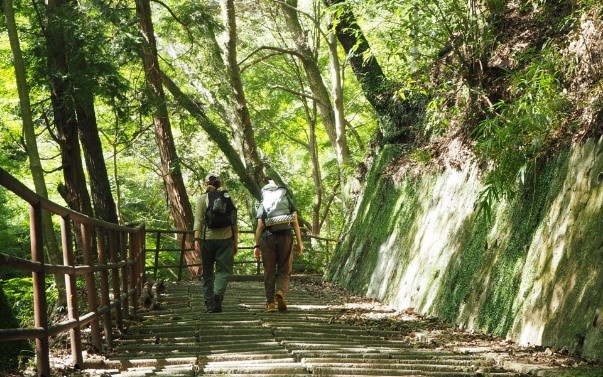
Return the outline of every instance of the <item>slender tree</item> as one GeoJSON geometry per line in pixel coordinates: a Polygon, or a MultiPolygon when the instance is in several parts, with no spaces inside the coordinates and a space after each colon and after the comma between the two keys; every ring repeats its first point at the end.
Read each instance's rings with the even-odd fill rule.
{"type": "MultiPolygon", "coordinates": [[[[139,30],[143,40],[141,47],[142,51],[142,57],[148,91],[154,106],[153,120],[155,132],[155,138],[158,148],[161,161],[161,173],[171,214],[177,229],[189,230],[193,228],[193,211],[185,187],[172,133],[165,96],[162,84],[162,77],[159,65],[156,44],[149,0],[136,0],[136,12],[139,23],[139,30]]],[[[187,238],[187,246],[186,261],[190,265],[199,263],[199,259],[195,252],[191,240],[187,238]]],[[[199,267],[189,267],[194,279],[199,275],[199,267]]]]}
{"type": "Polygon", "coordinates": [[[225,28],[224,38],[225,44],[222,52],[231,88],[235,101],[238,116],[236,119],[236,130],[242,134],[243,152],[244,158],[247,163],[251,174],[257,182],[264,182],[264,170],[263,163],[259,157],[250,115],[241,78],[240,69],[237,59],[237,30],[234,0],[220,0],[222,15],[225,28]]]}
{"type": "Polygon", "coordinates": [[[327,7],[337,7],[338,11],[334,13],[332,26],[335,30],[336,35],[348,58],[350,65],[363,89],[364,95],[375,110],[379,118],[381,133],[378,138],[385,137],[385,142],[395,141],[401,143],[409,143],[412,136],[410,130],[412,123],[417,121],[415,115],[423,110],[415,108],[410,101],[403,101],[396,93],[398,89],[395,84],[388,79],[384,73],[376,58],[371,52],[370,45],[358,23],[354,14],[344,0],[324,0],[327,7]]]}
{"type": "Polygon", "coordinates": [[[326,132],[336,153],[338,164],[341,170],[349,163],[350,153],[345,133],[345,124],[336,125],[336,120],[334,108],[327,88],[324,82],[317,60],[308,40],[307,34],[303,29],[299,20],[297,5],[297,0],[285,0],[278,3],[283,14],[298,56],[302,62],[307,78],[309,87],[316,100],[326,132]]]}
{"type": "MultiPolygon", "coordinates": [[[[26,70],[18,36],[13,7],[12,0],[3,0],[3,6],[9,38],[14,64],[15,75],[18,93],[26,147],[29,160],[29,164],[36,193],[44,198],[48,198],[48,194],[42,166],[38,149],[29,96],[29,87],[26,77],[26,70]]],[[[54,264],[61,264],[62,259],[56,235],[53,228],[51,214],[43,210],[42,217],[43,235],[49,261],[54,264]]],[[[65,307],[66,303],[65,282],[62,275],[55,275],[55,282],[58,292],[56,307],[65,307]]]]}
{"type": "Polygon", "coordinates": [[[176,101],[194,117],[199,123],[202,128],[217,145],[219,149],[223,152],[231,167],[237,175],[247,190],[257,199],[261,199],[261,188],[259,184],[246,168],[244,162],[233,146],[231,141],[227,134],[221,131],[217,124],[210,119],[201,106],[188,95],[182,91],[178,85],[166,75],[162,75],[164,85],[172,95],[176,101]]]}

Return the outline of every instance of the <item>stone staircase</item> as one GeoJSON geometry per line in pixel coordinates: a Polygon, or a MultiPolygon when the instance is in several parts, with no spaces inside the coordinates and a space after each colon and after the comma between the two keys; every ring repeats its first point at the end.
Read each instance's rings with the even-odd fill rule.
{"type": "Polygon", "coordinates": [[[118,376],[195,376],[202,375],[241,376],[441,376],[449,377],[466,376],[519,376],[515,373],[494,367],[494,362],[480,355],[448,352],[409,343],[396,331],[372,330],[338,320],[344,309],[342,302],[330,302],[323,298],[310,294],[294,280],[288,295],[289,311],[282,313],[265,313],[264,308],[263,283],[258,281],[241,281],[231,282],[224,301],[224,312],[205,314],[200,283],[169,284],[161,298],[161,310],[142,313],[143,321],[137,326],[131,326],[123,336],[115,340],[115,345],[100,366],[86,368],[89,375],[118,376]]]}

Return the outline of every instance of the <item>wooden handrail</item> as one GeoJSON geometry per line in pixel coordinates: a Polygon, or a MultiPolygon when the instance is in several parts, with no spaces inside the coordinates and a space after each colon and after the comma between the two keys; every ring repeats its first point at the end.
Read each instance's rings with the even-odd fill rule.
{"type": "Polygon", "coordinates": [[[0,342],[24,339],[35,339],[38,376],[50,376],[49,337],[64,332],[70,331],[72,362],[74,367],[83,365],[81,330],[82,326],[90,326],[93,346],[100,352],[103,348],[100,323],[102,318],[105,343],[110,347],[114,333],[113,318],[118,329],[123,329],[123,317],[128,315],[131,309],[135,315],[139,295],[142,289],[144,269],[144,245],[145,225],[123,226],[93,218],[66,208],[36,194],[0,167],[0,184],[28,203],[30,208],[31,261],[0,253],[0,265],[7,266],[32,273],[34,305],[34,327],[25,329],[0,329],[0,342]],[[59,323],[49,323],[45,284],[47,274],[61,274],[65,276],[68,319],[59,323]],[[59,265],[46,263],[43,250],[42,215],[43,210],[60,217],[63,264],[59,265]],[[79,293],[76,286],[76,277],[84,276],[86,284],[86,313],[80,313],[79,293]],[[77,237],[79,243],[78,248],[83,254],[83,264],[75,262],[74,241],[77,237]]]}
{"type": "MultiPolygon", "coordinates": [[[[152,253],[154,262],[151,267],[147,267],[148,270],[152,270],[152,275],[155,279],[159,269],[177,269],[177,280],[181,281],[183,271],[189,267],[200,266],[200,264],[187,264],[183,254],[192,249],[186,249],[186,237],[192,237],[189,244],[193,244],[192,239],[194,230],[158,229],[145,229],[146,235],[154,235],[150,238],[154,239],[154,245],[150,248],[144,248],[145,253],[152,253]],[[179,259],[177,264],[159,265],[159,252],[171,252],[175,254],[179,254],[179,259]],[[170,247],[162,246],[161,239],[164,234],[174,234],[182,237],[178,240],[170,240],[174,243],[179,242],[178,248],[174,246],[170,247]]],[[[328,255],[330,243],[337,243],[338,239],[317,236],[309,234],[307,229],[302,228],[303,235],[301,239],[314,239],[326,242],[326,251],[328,255]]],[[[255,274],[260,275],[262,266],[261,261],[257,260],[253,257],[252,259],[235,261],[235,264],[256,264],[255,274]]],[[[252,239],[249,243],[241,242],[240,236],[238,250],[244,250],[246,249],[253,250],[254,241],[252,239]]],[[[255,229],[241,229],[238,234],[255,234],[255,229]]]]}
{"type": "MultiPolygon", "coordinates": [[[[69,331],[70,335],[73,367],[84,366],[81,327],[90,326],[93,346],[97,351],[102,352],[101,320],[104,334],[104,343],[111,348],[115,330],[124,328],[124,319],[128,319],[131,313],[135,315],[145,276],[145,263],[146,253],[154,253],[154,264],[151,268],[156,275],[158,268],[178,268],[178,281],[182,276],[182,271],[188,267],[183,254],[187,251],[185,239],[194,233],[190,230],[175,230],[145,229],[144,224],[126,226],[105,222],[68,209],[36,194],[0,167],[0,184],[28,203],[30,207],[31,260],[0,253],[0,265],[32,273],[34,304],[34,328],[0,329],[0,342],[28,339],[35,339],[38,376],[50,377],[49,337],[69,331]],[[48,274],[65,276],[68,319],[57,323],[49,323],[45,285],[45,279],[48,274]],[[50,264],[45,261],[43,251],[42,210],[59,217],[63,259],[63,264],[50,264]],[[167,251],[180,252],[178,266],[159,266],[158,252],[167,251]],[[179,248],[161,248],[161,236],[168,233],[180,235],[179,248]],[[154,249],[145,249],[146,234],[154,234],[156,243],[154,249]],[[85,294],[77,291],[76,280],[77,276],[83,276],[86,283],[85,294]],[[83,263],[75,262],[75,239],[79,250],[83,255],[83,263]],[[86,296],[86,303],[80,303],[80,296],[86,296]],[[81,306],[86,312],[80,313],[81,306]]],[[[306,235],[308,237],[327,242],[327,252],[330,242],[339,242],[335,239],[306,235]]],[[[261,263],[255,259],[238,263],[256,263],[256,274],[260,273],[261,263]]],[[[242,234],[253,234],[255,230],[240,230],[242,234]]],[[[240,245],[238,249],[253,249],[251,245],[240,245]]]]}

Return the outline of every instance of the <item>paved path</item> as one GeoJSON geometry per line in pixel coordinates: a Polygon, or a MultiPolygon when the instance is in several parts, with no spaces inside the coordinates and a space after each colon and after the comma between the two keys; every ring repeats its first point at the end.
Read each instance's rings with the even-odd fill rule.
{"type": "Polygon", "coordinates": [[[162,310],[143,313],[143,321],[137,326],[130,327],[125,335],[115,341],[115,347],[109,353],[99,374],[121,376],[198,376],[202,375],[251,376],[429,376],[517,376],[518,374],[497,369],[490,360],[478,355],[453,353],[410,344],[396,331],[371,330],[362,326],[345,323],[339,319],[345,308],[343,302],[334,302],[304,289],[304,284],[293,282],[288,296],[289,310],[283,313],[266,313],[264,309],[263,284],[257,281],[230,282],[222,313],[203,313],[203,301],[200,284],[169,284],[161,298],[162,310]]]}

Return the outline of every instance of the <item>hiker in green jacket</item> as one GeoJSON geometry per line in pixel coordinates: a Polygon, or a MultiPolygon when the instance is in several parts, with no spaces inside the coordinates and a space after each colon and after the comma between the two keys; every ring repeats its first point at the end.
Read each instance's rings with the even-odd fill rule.
{"type": "Polygon", "coordinates": [[[195,251],[200,254],[202,263],[202,283],[206,308],[206,312],[213,313],[218,313],[222,311],[222,303],[229,280],[233,272],[234,258],[238,250],[238,238],[237,211],[227,191],[221,188],[222,184],[219,176],[214,173],[207,175],[205,182],[207,186],[206,192],[199,196],[196,202],[194,229],[195,251]]]}

